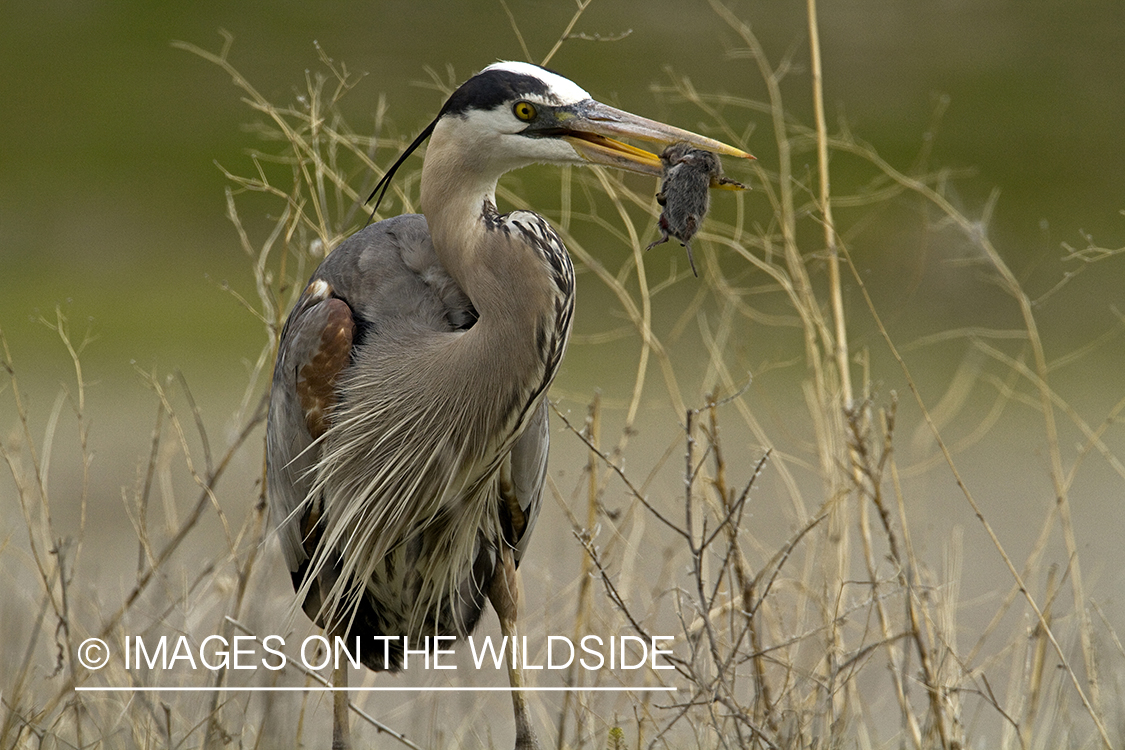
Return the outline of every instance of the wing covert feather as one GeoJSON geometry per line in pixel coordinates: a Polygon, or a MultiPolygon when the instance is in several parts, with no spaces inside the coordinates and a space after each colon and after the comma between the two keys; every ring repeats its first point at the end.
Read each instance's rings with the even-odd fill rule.
{"type": "Polygon", "coordinates": [[[326,283],[312,282],[299,300],[283,330],[274,375],[267,432],[268,476],[272,522],[279,530],[282,548],[290,569],[295,571],[308,555],[302,543],[309,509],[305,505],[317,456],[314,441],[323,433],[336,398],[335,382],[349,361],[354,324],[350,309],[340,300],[327,296],[332,291],[326,283]]]}

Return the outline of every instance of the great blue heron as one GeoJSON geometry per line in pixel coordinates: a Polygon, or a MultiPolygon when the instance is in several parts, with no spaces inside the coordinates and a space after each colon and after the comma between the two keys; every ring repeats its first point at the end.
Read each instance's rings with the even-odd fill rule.
{"type": "MultiPolygon", "coordinates": [[[[537,162],[604,165],[655,176],[662,172],[656,155],[614,139],[622,136],[665,145],[681,141],[715,153],[752,158],[744,152],[711,139],[605,106],[567,78],[531,64],[493,64],[456,89],[434,120],[382,179],[379,191],[410,152],[430,137],[421,178],[422,215],[402,215],[367,226],[336,248],[314,273],[282,331],[271,394],[268,428],[268,476],[271,513],[299,600],[310,617],[331,635],[362,636],[364,665],[377,670],[401,668],[403,635],[416,649],[427,635],[466,636],[480,619],[486,599],[493,602],[504,636],[516,636],[516,567],[526,550],[539,510],[549,443],[546,393],[558,369],[570,335],[574,298],[574,270],[562,241],[545,219],[530,211],[497,212],[496,183],[505,172],[537,162]],[[387,664],[369,636],[390,636],[387,664]]],[[[516,667],[509,670],[515,714],[517,749],[537,747],[516,667]]],[[[347,693],[335,693],[333,748],[348,746],[347,693]]],[[[347,669],[336,667],[334,685],[347,687],[347,669]]]]}

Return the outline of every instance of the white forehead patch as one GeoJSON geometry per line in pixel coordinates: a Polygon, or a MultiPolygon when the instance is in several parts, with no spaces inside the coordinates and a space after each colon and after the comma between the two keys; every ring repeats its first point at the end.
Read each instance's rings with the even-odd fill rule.
{"type": "Polygon", "coordinates": [[[566,78],[535,65],[523,62],[503,61],[488,66],[485,70],[502,70],[538,78],[546,84],[554,95],[558,97],[562,104],[572,104],[592,98],[590,94],[572,81],[566,78]]]}

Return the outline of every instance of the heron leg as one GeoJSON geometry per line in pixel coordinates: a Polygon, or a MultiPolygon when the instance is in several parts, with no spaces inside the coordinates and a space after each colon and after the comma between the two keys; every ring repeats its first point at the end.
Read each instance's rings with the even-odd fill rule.
{"type": "MultiPolygon", "coordinates": [[[[498,616],[502,635],[506,637],[515,654],[518,635],[516,624],[518,609],[517,575],[512,548],[505,543],[501,542],[500,560],[490,586],[489,598],[498,616]]],[[[519,665],[519,659],[513,659],[508,668],[514,710],[516,734],[515,750],[539,750],[539,745],[530,718],[525,693],[521,691],[524,685],[522,669],[519,665]]]]}
{"type": "Polygon", "coordinates": [[[332,674],[333,694],[333,727],[332,750],[351,750],[349,719],[348,678],[347,658],[336,663],[332,674]]]}

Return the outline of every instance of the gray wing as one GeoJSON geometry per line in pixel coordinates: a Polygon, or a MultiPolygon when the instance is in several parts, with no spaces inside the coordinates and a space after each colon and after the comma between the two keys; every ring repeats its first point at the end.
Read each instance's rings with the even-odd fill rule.
{"type": "Polygon", "coordinates": [[[548,402],[544,398],[523,432],[514,445],[510,454],[512,483],[516,499],[524,515],[525,526],[513,542],[515,547],[514,555],[517,565],[527,548],[541,507],[542,492],[546,473],[549,448],[548,402]]]}
{"type": "Polygon", "coordinates": [[[354,319],[347,305],[330,296],[330,287],[313,280],[308,286],[288,318],[281,337],[271,390],[267,430],[267,468],[268,494],[272,524],[278,529],[282,549],[290,571],[296,571],[312,552],[302,545],[319,517],[319,509],[309,508],[306,503],[319,451],[314,442],[324,432],[327,416],[334,404],[336,380],[348,363],[354,338],[354,319]]]}
{"type": "Polygon", "coordinates": [[[438,262],[422,215],[406,215],[378,222],[356,233],[332,252],[313,275],[286,322],[280,341],[271,390],[267,435],[267,472],[271,520],[278,531],[282,549],[291,572],[299,571],[314,549],[320,510],[309,496],[320,452],[319,437],[325,432],[340,393],[338,385],[365,341],[380,334],[380,328],[405,320],[442,332],[469,328],[477,317],[471,303],[438,262]]]}

